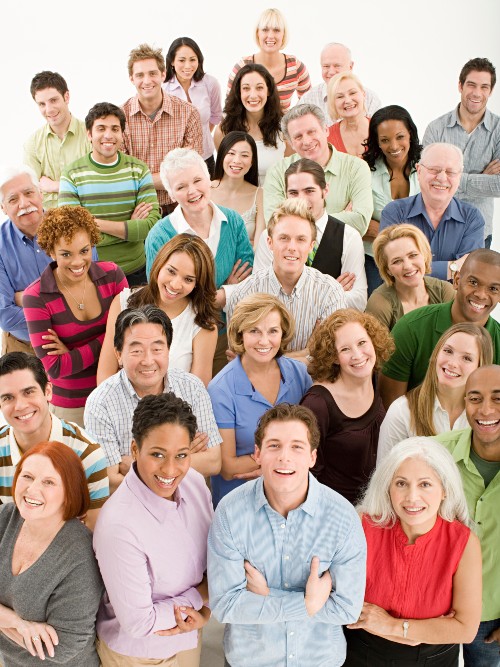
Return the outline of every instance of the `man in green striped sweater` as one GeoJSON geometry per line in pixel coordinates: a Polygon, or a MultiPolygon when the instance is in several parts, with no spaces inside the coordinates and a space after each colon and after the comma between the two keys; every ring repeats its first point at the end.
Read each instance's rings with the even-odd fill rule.
{"type": "Polygon", "coordinates": [[[160,218],[159,206],[151,174],[146,164],[140,160],[121,152],[125,119],[123,111],[111,103],[98,103],[89,112],[85,120],[88,137],[92,145],[91,152],[68,166],[61,175],[58,205],[79,205],[85,207],[94,215],[102,235],[98,248],[99,259],[117,263],[125,273],[130,286],[146,283],[144,241],[149,231],[160,218]]]}

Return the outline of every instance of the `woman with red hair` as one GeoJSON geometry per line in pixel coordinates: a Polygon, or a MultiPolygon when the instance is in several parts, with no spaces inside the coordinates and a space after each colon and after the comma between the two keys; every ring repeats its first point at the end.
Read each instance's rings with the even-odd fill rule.
{"type": "Polygon", "coordinates": [[[21,458],[16,468],[12,486],[14,503],[0,506],[0,652],[7,667],[25,667],[38,666],[45,657],[68,667],[98,667],[99,661],[95,648],[95,619],[102,592],[102,582],[92,548],[92,535],[80,520],[86,513],[90,502],[88,488],[82,464],[77,454],[67,446],[58,442],[43,442],[29,449],[21,458]]]}

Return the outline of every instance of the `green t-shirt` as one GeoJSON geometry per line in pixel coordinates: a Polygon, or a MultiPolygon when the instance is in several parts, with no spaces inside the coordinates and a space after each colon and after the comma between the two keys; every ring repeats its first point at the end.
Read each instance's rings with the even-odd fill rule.
{"type": "MultiPolygon", "coordinates": [[[[391,332],[397,348],[391,357],[385,364],[382,370],[384,375],[397,381],[408,382],[408,391],[423,381],[433,349],[441,336],[452,325],[451,310],[453,302],[425,306],[410,312],[403,316],[395,325],[391,332]]],[[[489,316],[485,327],[492,337],[494,353],[493,363],[500,364],[500,324],[489,316]]]]}
{"type": "Polygon", "coordinates": [[[470,452],[470,458],[473,463],[484,480],[485,488],[487,488],[490,483],[496,475],[500,470],[500,462],[494,461],[489,461],[485,460],[478,455],[475,451],[473,447],[471,447],[470,452]]]}

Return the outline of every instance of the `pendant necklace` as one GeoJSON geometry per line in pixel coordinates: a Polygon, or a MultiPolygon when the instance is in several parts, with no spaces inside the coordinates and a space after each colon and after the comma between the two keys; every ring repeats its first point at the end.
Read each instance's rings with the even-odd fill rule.
{"type": "Polygon", "coordinates": [[[66,285],[61,276],[59,276],[59,280],[60,280],[63,287],[68,293],[75,302],[77,305],[78,310],[84,310],[85,306],[84,302],[86,289],[87,279],[88,274],[86,274],[85,279],[83,293],[81,302],[78,301],[72,294],[66,285]]]}

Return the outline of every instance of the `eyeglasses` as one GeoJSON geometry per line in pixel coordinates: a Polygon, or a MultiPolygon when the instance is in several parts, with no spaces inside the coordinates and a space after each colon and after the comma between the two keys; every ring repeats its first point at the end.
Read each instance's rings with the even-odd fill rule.
{"type": "Polygon", "coordinates": [[[459,175],[460,175],[461,171],[457,171],[450,169],[446,169],[442,167],[429,167],[424,164],[421,161],[419,164],[424,167],[432,174],[436,176],[440,174],[440,173],[444,171],[447,177],[455,177],[459,175]]]}

